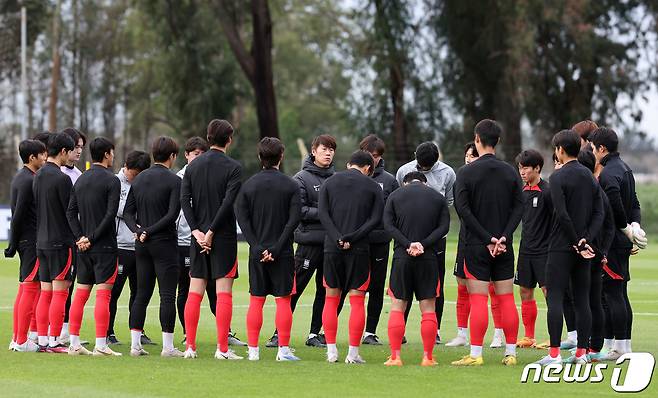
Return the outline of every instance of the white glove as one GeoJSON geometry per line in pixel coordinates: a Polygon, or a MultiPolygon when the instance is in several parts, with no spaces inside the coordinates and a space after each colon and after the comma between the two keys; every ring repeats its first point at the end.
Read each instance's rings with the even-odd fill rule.
{"type": "Polygon", "coordinates": [[[630,224],[626,224],[628,225],[620,231],[627,237],[630,242],[633,242],[633,229],[631,225],[630,224]]]}
{"type": "Polygon", "coordinates": [[[632,239],[633,243],[640,249],[645,249],[648,242],[645,231],[641,227],[639,223],[635,222],[631,224],[633,238],[632,239]]]}

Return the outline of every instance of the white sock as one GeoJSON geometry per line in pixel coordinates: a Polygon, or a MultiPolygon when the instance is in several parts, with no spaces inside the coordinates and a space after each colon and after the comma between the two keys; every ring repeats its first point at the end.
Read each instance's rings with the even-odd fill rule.
{"type": "Polygon", "coordinates": [[[516,344],[506,344],[505,347],[505,355],[511,355],[516,356],[516,344]]]}
{"type": "Polygon", "coordinates": [[[437,329],[437,336],[441,337],[440,336],[440,329],[437,329]]]}
{"type": "Polygon", "coordinates": [[[363,338],[364,336],[364,338],[369,336],[373,336],[376,334],[368,332],[364,332],[363,338]]]}
{"type": "Polygon", "coordinates": [[[173,344],[174,338],[174,333],[170,333],[162,332],[163,340],[163,350],[167,350],[170,351],[174,349],[174,342],[173,344]]]}
{"type": "Polygon", "coordinates": [[[625,340],[615,340],[614,346],[614,350],[620,353],[625,353],[625,340]]]}
{"type": "MultiPolygon", "coordinates": [[[[107,338],[105,337],[101,337],[103,338],[96,338],[96,342],[95,347],[99,349],[102,349],[107,347],[107,338]]],[[[71,336],[71,341],[73,341],[73,336],[71,336]]]]}
{"type": "Polygon", "coordinates": [[[572,341],[573,342],[577,342],[578,334],[577,336],[577,331],[573,330],[575,331],[568,331],[567,336],[568,340],[572,341]]]}
{"type": "Polygon", "coordinates": [[[504,335],[504,333],[503,329],[497,328],[496,327],[494,334],[495,337],[500,337],[501,339],[504,335]]]}
{"type": "Polygon", "coordinates": [[[36,331],[30,331],[28,334],[28,339],[32,340],[36,340],[38,339],[38,335],[36,331]]]}
{"type": "Polygon", "coordinates": [[[353,358],[357,358],[355,357],[359,356],[359,347],[357,346],[352,346],[350,345],[348,349],[348,357],[353,358]]]}
{"type": "Polygon", "coordinates": [[[63,337],[69,334],[69,323],[63,323],[60,335],[60,337],[63,337]]]}
{"type": "MultiPolygon", "coordinates": [[[[248,354],[251,355],[256,354],[254,355],[259,355],[259,347],[254,347],[248,346],[248,354]]],[[[280,347],[279,348],[280,350],[280,347]]]]}
{"type": "Polygon", "coordinates": [[[465,340],[468,336],[468,328],[458,328],[458,337],[463,337],[465,340]]]}
{"type": "Polygon", "coordinates": [[[278,354],[281,355],[289,355],[290,353],[290,348],[287,346],[282,346],[278,347],[278,354]]]}
{"type": "Polygon", "coordinates": [[[130,329],[132,330],[130,331],[131,337],[131,348],[134,349],[138,349],[142,348],[141,342],[141,338],[142,332],[140,331],[130,329]]]}
{"type": "Polygon", "coordinates": [[[46,336],[38,336],[38,344],[41,346],[47,346],[48,344],[48,337],[46,336]]]}
{"type": "Polygon", "coordinates": [[[327,353],[329,354],[333,354],[338,355],[338,352],[336,344],[327,344],[327,353]]]}
{"type": "Polygon", "coordinates": [[[318,336],[318,335],[313,333],[309,333],[308,338],[309,339],[313,338],[318,336]]]}
{"type": "Polygon", "coordinates": [[[612,349],[612,348],[614,344],[614,339],[604,339],[604,342],[603,349],[609,350],[612,349]]]}
{"type": "Polygon", "coordinates": [[[630,353],[632,352],[631,343],[631,339],[627,339],[626,341],[625,339],[625,347],[626,353],[630,353]]]}
{"type": "Polygon", "coordinates": [[[474,358],[481,357],[482,355],[482,346],[479,346],[471,345],[470,352],[470,357],[474,358]]]}
{"type": "Polygon", "coordinates": [[[48,344],[50,347],[54,347],[57,346],[58,342],[57,343],[57,338],[53,336],[49,336],[48,339],[48,344]]]}
{"type": "Polygon", "coordinates": [[[75,335],[70,335],[70,346],[72,346],[75,348],[77,348],[81,346],[80,341],[80,337],[75,335]]]}

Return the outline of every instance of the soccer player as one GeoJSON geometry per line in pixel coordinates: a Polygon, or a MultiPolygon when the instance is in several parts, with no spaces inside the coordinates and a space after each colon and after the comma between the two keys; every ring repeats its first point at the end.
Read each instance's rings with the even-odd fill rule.
{"type": "MultiPolygon", "coordinates": [[[[291,304],[292,311],[294,312],[298,301],[315,273],[315,295],[313,303],[310,331],[305,344],[312,347],[326,347],[325,336],[320,333],[322,326],[322,314],[325,302],[325,289],[323,285],[324,238],[326,234],[325,230],[319,219],[318,206],[318,194],[324,182],[335,173],[333,161],[336,148],[336,140],[331,135],[321,135],[314,138],[311,147],[311,154],[305,159],[301,170],[294,177],[299,186],[302,211],[301,221],[294,235],[294,240],[297,245],[297,250],[294,257],[295,269],[296,293],[292,295],[291,304]]],[[[278,337],[276,331],[266,346],[271,347],[278,347],[278,337]]]]}
{"type": "Polygon", "coordinates": [[[421,336],[423,341],[424,353],[421,366],[434,366],[438,363],[433,359],[437,322],[434,301],[440,290],[439,285],[438,253],[434,249],[439,241],[448,233],[450,220],[447,202],[441,194],[426,186],[427,180],[424,174],[417,171],[408,173],[403,179],[404,187],[391,194],[385,207],[384,222],[386,229],[395,239],[394,255],[391,271],[389,291],[392,301],[388,327],[389,340],[391,355],[384,365],[389,366],[403,366],[400,354],[402,341],[405,331],[404,312],[415,294],[422,314],[421,323],[421,336]],[[428,202],[434,205],[427,206],[428,202]]]}
{"type": "Polygon", "coordinates": [[[36,206],[37,222],[37,255],[39,263],[39,279],[41,283],[41,292],[36,312],[39,352],[67,353],[67,347],[59,340],[65,313],[65,307],[71,283],[74,277],[75,259],[73,251],[75,240],[66,217],[72,186],[70,178],[61,172],[61,166],[67,162],[75,144],[71,137],[64,133],[57,133],[50,137],[47,150],[48,156],[46,164],[36,173],[33,183],[33,193],[36,206]]]}
{"type": "Polygon", "coordinates": [[[157,280],[160,299],[160,322],[162,330],[163,346],[161,357],[182,357],[183,353],[174,347],[174,333],[176,318],[175,296],[178,277],[176,219],[180,211],[180,180],[170,169],[174,163],[179,149],[178,145],[172,138],[161,136],[154,140],[151,151],[154,163],[149,169],[142,172],[133,181],[124,210],[124,220],[132,232],[136,234],[135,251],[138,287],[136,296],[130,312],[131,346],[130,356],[149,355],[143,348],[141,340],[146,314],[146,310],[157,280]]]}
{"type": "MultiPolygon", "coordinates": [[[[376,331],[383,306],[384,291],[389,254],[391,237],[385,230],[382,222],[369,234],[370,275],[371,279],[369,283],[366,325],[365,332],[362,340],[362,344],[381,345],[376,331]]],[[[369,134],[360,143],[359,148],[370,153],[374,157],[375,167],[372,177],[382,188],[383,198],[385,203],[392,192],[399,188],[399,184],[394,176],[385,170],[385,163],[382,157],[385,151],[385,144],[383,140],[374,134],[369,134]]]]}
{"type": "Polygon", "coordinates": [[[589,345],[592,318],[589,303],[591,268],[591,260],[595,255],[590,243],[599,234],[604,218],[603,204],[598,185],[591,172],[576,160],[580,149],[580,137],[573,130],[562,130],[555,135],[552,140],[557,158],[563,165],[560,169],[552,174],[549,181],[552,201],[554,208],[554,218],[549,241],[548,256],[546,269],[547,313],[550,342],[549,354],[536,363],[543,365],[562,363],[560,352],[560,340],[563,323],[563,303],[565,291],[572,285],[578,335],[577,349],[572,359],[573,363],[587,363],[586,351],[589,345]]]}
{"type": "Polygon", "coordinates": [[[326,233],[324,248],[324,284],[326,288],[326,295],[322,318],[327,344],[327,362],[338,362],[336,339],[338,322],[337,311],[342,291],[349,291],[350,308],[349,331],[349,352],[344,362],[357,364],[366,363],[359,354],[359,348],[365,325],[365,314],[364,301],[369,282],[369,252],[368,235],[381,221],[384,204],[380,186],[370,176],[374,169],[374,158],[366,151],[357,151],[352,154],[346,171],[340,172],[327,179],[320,190],[318,205],[319,216],[326,233]]]}
{"type": "MultiPolygon", "coordinates": [[[[130,294],[128,308],[132,308],[137,290],[137,281],[135,251],[135,236],[125,223],[123,213],[132,182],[137,175],[151,166],[151,160],[149,154],[142,151],[132,151],[127,154],[125,164],[116,175],[120,182],[121,186],[120,199],[116,217],[118,269],[116,278],[112,288],[110,304],[110,315],[107,336],[108,345],[121,344],[115,335],[114,326],[118,301],[126,281],[129,281],[130,294]]],[[[145,344],[153,344],[143,331],[140,343],[145,344]]]]}
{"type": "Polygon", "coordinates": [[[455,190],[455,207],[466,228],[464,252],[464,267],[471,306],[470,317],[470,354],[451,364],[461,366],[475,366],[483,364],[482,345],[488,324],[488,310],[487,305],[490,281],[493,281],[501,313],[501,319],[506,341],[503,365],[516,365],[516,345],[519,321],[513,294],[514,258],[512,247],[513,234],[520,221],[523,211],[523,198],[520,179],[517,171],[510,165],[496,158],[494,149],[498,143],[502,132],[498,123],[492,120],[484,119],[475,126],[474,141],[480,156],[476,162],[459,168],[455,190]]]}
{"type": "Polygon", "coordinates": [[[211,149],[196,158],[186,169],[182,184],[180,199],[185,217],[192,232],[192,246],[190,252],[190,288],[185,308],[186,344],[185,358],[196,358],[196,338],[200,312],[200,305],[208,283],[215,283],[217,293],[216,316],[217,338],[217,347],[215,358],[221,360],[236,360],[243,359],[228,348],[228,338],[232,314],[232,288],[234,280],[238,277],[236,222],[233,207],[236,198],[241,186],[241,165],[225,154],[232,143],[234,130],[230,123],[225,120],[213,119],[207,127],[207,139],[211,149]]]}
{"type": "Polygon", "coordinates": [[[276,361],[295,361],[300,360],[290,350],[289,345],[292,322],[291,295],[295,290],[294,275],[294,265],[292,241],[294,231],[301,217],[301,209],[299,187],[294,180],[279,171],[285,148],[279,139],[266,137],[258,143],[258,154],[262,167],[261,171],[246,181],[238,198],[236,207],[238,220],[243,234],[250,245],[249,269],[250,302],[246,319],[248,339],[248,360],[259,360],[258,340],[263,320],[263,308],[267,295],[275,295],[276,307],[275,322],[278,333],[279,349],[276,357],[276,361]]]}
{"type": "MultiPolygon", "coordinates": [[[[433,142],[423,142],[416,148],[414,160],[401,166],[396,173],[396,178],[399,184],[402,184],[404,176],[410,172],[415,171],[419,171],[425,174],[428,181],[427,185],[434,189],[445,197],[450,207],[454,203],[453,192],[456,175],[452,168],[439,160],[440,155],[438,146],[433,142]]],[[[436,300],[436,310],[438,325],[436,340],[436,344],[441,343],[440,333],[440,329],[444,305],[444,298],[443,289],[445,273],[445,261],[446,241],[445,237],[438,243],[437,250],[439,254],[439,277],[441,282],[440,293],[436,300]]],[[[411,306],[409,302],[409,306],[404,318],[407,319],[411,306]]]]}
{"type": "Polygon", "coordinates": [[[541,173],[544,163],[543,156],[537,150],[523,150],[516,158],[518,169],[524,184],[523,191],[524,208],[522,219],[522,230],[517,267],[514,283],[518,285],[521,302],[521,313],[525,332],[524,337],[517,342],[517,347],[524,348],[530,348],[536,346],[535,331],[535,326],[537,315],[537,306],[533,291],[538,286],[546,296],[545,285],[546,265],[548,249],[548,240],[551,232],[553,210],[548,181],[541,179],[541,173]]]}
{"type": "MultiPolygon", "coordinates": [[[[635,181],[632,171],[620,157],[618,150],[618,137],[615,131],[609,128],[601,127],[590,134],[589,139],[592,149],[597,160],[603,167],[599,177],[599,181],[608,198],[612,209],[617,230],[607,257],[607,264],[603,267],[604,273],[603,293],[611,316],[610,322],[615,341],[613,346],[608,355],[608,360],[615,360],[624,353],[631,351],[632,309],[628,297],[627,286],[630,279],[629,258],[634,244],[641,249],[645,248],[647,244],[646,235],[640,225],[641,220],[640,207],[635,190],[635,181]]],[[[607,337],[609,345],[612,336],[608,335],[607,337]]]]}
{"type": "Polygon", "coordinates": [[[37,257],[36,244],[37,228],[35,204],[32,188],[35,173],[44,165],[47,157],[46,147],[40,141],[32,140],[24,140],[19,145],[19,154],[24,166],[15,176],[11,183],[10,205],[12,214],[10,227],[11,231],[11,236],[4,253],[5,257],[12,258],[18,252],[20,260],[19,277],[19,287],[13,310],[13,337],[10,349],[21,352],[34,352],[38,350],[38,345],[28,339],[28,332],[40,291],[38,272],[39,264],[37,257]]]}
{"type": "Polygon", "coordinates": [[[114,159],[114,145],[105,137],[97,137],[90,144],[90,152],[93,163],[91,169],[81,175],[74,185],[67,211],[68,221],[75,238],[78,251],[77,263],[78,267],[77,278],[78,282],[70,313],[70,338],[69,355],[92,355],[89,351],[80,344],[80,331],[85,305],[91,293],[93,286],[97,285],[94,314],[96,330],[96,341],[93,356],[122,356],[109,348],[106,339],[110,313],[109,308],[112,288],[118,271],[116,232],[114,221],[119,203],[121,187],[120,181],[111,171],[114,159]]]}

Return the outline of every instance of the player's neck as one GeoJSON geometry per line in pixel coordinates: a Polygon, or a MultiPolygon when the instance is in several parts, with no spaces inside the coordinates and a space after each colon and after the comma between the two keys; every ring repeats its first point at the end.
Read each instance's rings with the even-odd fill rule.
{"type": "Polygon", "coordinates": [[[216,150],[221,152],[226,153],[226,147],[222,147],[215,145],[210,146],[211,151],[212,150],[216,150]]]}
{"type": "Polygon", "coordinates": [[[102,162],[94,162],[93,165],[96,165],[104,168],[108,168],[108,166],[102,162]]]}
{"type": "Polygon", "coordinates": [[[48,157],[47,160],[47,162],[49,162],[53,163],[59,167],[61,167],[66,163],[56,157],[48,157]]]}
{"type": "Polygon", "coordinates": [[[527,185],[530,186],[537,186],[541,179],[540,176],[537,176],[531,180],[528,180],[527,185]]]}
{"type": "Polygon", "coordinates": [[[38,169],[37,167],[33,165],[28,163],[29,164],[24,164],[25,167],[29,169],[32,173],[36,173],[38,169]]]}
{"type": "Polygon", "coordinates": [[[489,154],[495,156],[496,152],[494,147],[482,147],[480,151],[479,150],[479,155],[481,156],[489,154]]]}

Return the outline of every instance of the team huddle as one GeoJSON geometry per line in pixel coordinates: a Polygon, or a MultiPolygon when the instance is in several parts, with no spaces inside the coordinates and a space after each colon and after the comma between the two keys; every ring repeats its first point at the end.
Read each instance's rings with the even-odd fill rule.
{"type": "Polygon", "coordinates": [[[434,346],[441,343],[440,327],[443,316],[446,238],[450,224],[449,206],[454,206],[461,222],[454,274],[457,279],[457,336],[445,346],[470,346],[470,354],[451,363],[457,366],[483,365],[483,342],[488,326],[489,297],[495,330],[491,347],[504,348],[503,365],[516,365],[516,348],[541,348],[550,350],[539,364],[562,363],[561,350],[573,350],[565,362],[582,363],[616,359],[631,350],[632,311],[628,297],[629,257],[647,246],[632,172],[619,156],[617,134],[588,120],[553,136],[555,170],[548,182],[540,177],[545,160],[537,150],[525,150],[516,157],[517,169],[494,156],[502,131],[497,122],[485,118],[474,127],[474,141],[465,146],[465,164],[456,172],[440,160],[439,147],[430,141],[419,145],[412,161],[400,167],[395,176],[384,170],[384,141],[372,134],[364,138],[342,172],[334,169],[335,139],[329,135],[316,136],[301,170],[291,179],[279,170],[286,149],[279,139],[266,137],[259,142],[257,150],[262,170],[243,182],[241,164],[227,155],[235,134],[229,121],[215,119],[208,124],[206,140],[196,136],[186,141],[184,151],[187,164],[177,174],[172,171],[180,148],[169,136],[154,139],[150,153],[130,151],[118,175],[113,173],[114,144],[103,136],[89,142],[92,166],[83,173],[75,167],[87,138],[72,127],[57,133],[43,133],[18,145],[23,166],[11,184],[11,237],[4,256],[20,255],[20,282],[14,306],[14,327],[11,351],[65,353],[72,355],[121,356],[109,347],[119,343],[113,327],[124,282],[129,281],[130,356],[144,356],[150,340],[143,331],[148,308],[157,281],[163,357],[197,358],[197,331],[205,294],[216,322],[218,360],[243,360],[229,345],[247,346],[247,360],[260,360],[259,342],[266,296],[275,296],[275,330],[265,347],[278,347],[276,361],[299,361],[290,345],[293,311],[312,278],[316,286],[307,346],[325,348],[328,363],[340,360],[337,344],[338,316],[345,300],[349,299],[348,348],[344,363],[365,364],[358,348],[363,344],[381,345],[377,332],[386,289],[392,301],[387,328],[391,353],[386,366],[403,366],[401,351],[414,296],[419,303],[423,349],[422,366],[435,366],[434,346]],[[246,318],[247,344],[241,342],[232,331],[233,283],[238,276],[238,237],[236,222],[249,246],[249,306],[246,318]],[[538,343],[534,336],[538,309],[533,291],[538,285],[546,299],[550,342],[538,343]],[[92,352],[79,337],[85,306],[95,288],[94,316],[96,341],[92,352]],[[524,337],[518,338],[519,320],[513,285],[519,286],[524,337]],[[173,343],[177,314],[185,336],[182,351],[173,343]],[[512,236],[522,222],[516,272],[512,236]],[[394,244],[388,290],[385,286],[391,240],[394,244]],[[564,319],[567,325],[567,340],[561,341],[564,319]]]}

